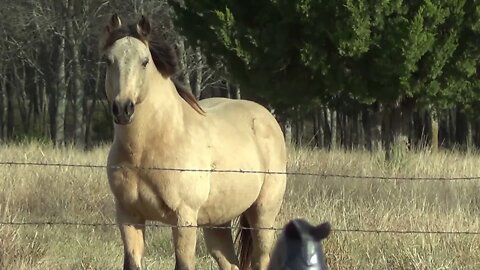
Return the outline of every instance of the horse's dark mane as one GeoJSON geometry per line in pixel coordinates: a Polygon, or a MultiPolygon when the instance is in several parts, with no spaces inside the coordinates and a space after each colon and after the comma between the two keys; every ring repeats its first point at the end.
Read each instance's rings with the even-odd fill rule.
{"type": "Polygon", "coordinates": [[[138,33],[136,24],[129,24],[113,30],[108,35],[103,46],[103,50],[113,45],[119,39],[129,36],[137,39],[148,45],[154,63],[158,71],[165,77],[171,77],[177,91],[180,96],[196,111],[201,114],[205,113],[198,103],[196,99],[188,89],[177,80],[173,78],[178,70],[178,65],[177,56],[172,46],[164,40],[155,40],[151,38],[152,35],[145,36],[138,33]]]}
{"type": "Polygon", "coordinates": [[[205,112],[201,107],[194,96],[191,93],[186,87],[177,80],[176,79],[172,79],[173,82],[179,94],[194,110],[201,114],[205,114],[205,112]]]}

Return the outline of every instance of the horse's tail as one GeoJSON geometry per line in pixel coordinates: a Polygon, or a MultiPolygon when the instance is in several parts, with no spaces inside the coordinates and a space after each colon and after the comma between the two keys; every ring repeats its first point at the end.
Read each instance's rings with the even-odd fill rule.
{"type": "Polygon", "coordinates": [[[245,215],[246,214],[241,214],[239,221],[239,229],[236,236],[235,241],[238,242],[239,258],[240,266],[240,270],[247,270],[251,269],[252,245],[252,241],[251,228],[249,223],[245,215]]]}

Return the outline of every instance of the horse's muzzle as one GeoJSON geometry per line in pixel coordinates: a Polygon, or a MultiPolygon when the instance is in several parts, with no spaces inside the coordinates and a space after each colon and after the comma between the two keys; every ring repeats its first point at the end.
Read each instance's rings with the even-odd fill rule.
{"type": "Polygon", "coordinates": [[[126,101],[128,102],[122,102],[114,101],[112,105],[112,113],[114,120],[115,123],[119,125],[126,125],[130,123],[132,121],[135,110],[135,104],[130,100],[126,101]]]}

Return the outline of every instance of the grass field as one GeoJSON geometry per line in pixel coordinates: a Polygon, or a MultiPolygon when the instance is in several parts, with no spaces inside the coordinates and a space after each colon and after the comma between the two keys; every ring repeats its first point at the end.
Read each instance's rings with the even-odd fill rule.
{"type": "MultiPolygon", "coordinates": [[[[284,204],[278,222],[279,227],[293,217],[303,217],[314,223],[329,220],[335,229],[353,229],[360,228],[385,230],[480,231],[480,180],[454,181],[418,181],[338,178],[323,178],[292,176],[288,178],[288,186],[284,204]]],[[[0,166],[0,220],[22,222],[39,221],[114,222],[113,200],[108,188],[105,170],[96,168],[37,167],[26,166],[0,166]]],[[[480,269],[480,235],[401,234],[334,232],[324,244],[331,269],[480,269]]],[[[0,226],[0,269],[121,269],[122,247],[117,227],[35,226],[0,226]]],[[[392,162],[385,164],[382,153],[301,150],[290,149],[289,170],[340,174],[415,177],[455,177],[480,175],[480,155],[474,153],[442,152],[431,154],[424,151],[400,155],[392,162]]],[[[107,148],[103,147],[87,152],[82,152],[69,148],[55,151],[51,146],[32,144],[0,146],[0,161],[29,161],[89,164],[105,164],[107,148]]],[[[174,261],[170,230],[162,228],[147,228],[146,269],[173,269],[174,261]]],[[[200,233],[197,254],[197,269],[217,269],[215,265],[205,251],[203,240],[200,233]]]]}

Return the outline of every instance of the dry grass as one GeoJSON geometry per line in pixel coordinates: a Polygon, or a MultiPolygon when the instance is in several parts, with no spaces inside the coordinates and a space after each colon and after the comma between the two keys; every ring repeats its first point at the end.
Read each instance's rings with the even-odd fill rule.
{"type": "MultiPolygon", "coordinates": [[[[285,202],[277,226],[281,226],[292,217],[304,217],[313,222],[330,221],[335,228],[354,228],[406,230],[439,230],[480,231],[480,180],[451,182],[425,181],[396,181],[338,178],[290,177],[285,202]]],[[[5,221],[55,221],[66,220],[84,222],[113,222],[113,202],[108,186],[104,169],[13,166],[1,166],[0,171],[0,220],[5,221]]],[[[331,269],[480,269],[480,236],[473,235],[369,234],[336,232],[324,243],[331,269]]],[[[116,227],[29,226],[0,226],[0,269],[120,269],[122,257],[122,249],[119,234],[116,227]]],[[[399,154],[391,164],[383,162],[383,156],[360,151],[350,152],[335,151],[331,152],[291,149],[289,171],[314,171],[339,174],[391,176],[434,176],[451,177],[480,175],[479,157],[476,153],[441,152],[434,154],[424,152],[399,154]]],[[[82,153],[73,149],[55,150],[47,145],[32,144],[0,146],[1,160],[104,164],[107,152],[105,147],[82,153]]],[[[147,232],[147,252],[145,261],[148,269],[173,269],[173,251],[169,229],[149,228],[147,232]]],[[[197,261],[198,269],[217,269],[206,253],[200,234],[197,261]]]]}

